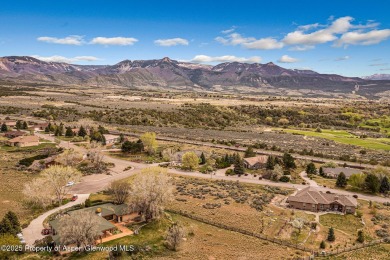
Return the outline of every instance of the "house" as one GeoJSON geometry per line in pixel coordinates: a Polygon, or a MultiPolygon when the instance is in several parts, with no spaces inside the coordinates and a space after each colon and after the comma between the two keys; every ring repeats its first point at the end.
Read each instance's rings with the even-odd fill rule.
{"type": "MultiPolygon", "coordinates": [[[[65,214],[71,215],[70,216],[76,212],[82,211],[83,212],[91,212],[95,213],[97,226],[100,232],[100,236],[96,238],[97,242],[101,239],[111,236],[117,228],[115,225],[116,223],[127,222],[125,223],[134,221],[139,215],[138,213],[134,213],[127,204],[121,204],[117,205],[110,203],[106,203],[100,205],[84,208],[77,210],[69,211],[65,214]]],[[[58,231],[60,230],[61,224],[60,218],[48,222],[53,236],[53,241],[57,244],[55,245],[60,245],[61,235],[58,231]]]]}
{"type": "Polygon", "coordinates": [[[10,146],[25,147],[35,146],[39,145],[39,137],[37,136],[21,136],[8,140],[7,142],[10,146]]]}
{"type": "Polygon", "coordinates": [[[117,135],[105,134],[103,135],[106,141],[106,144],[114,144],[120,142],[120,136],[117,135]]]}
{"type": "Polygon", "coordinates": [[[361,169],[347,168],[343,167],[329,168],[324,167],[322,168],[325,175],[326,176],[330,178],[337,178],[340,173],[343,172],[348,179],[352,174],[361,173],[362,171],[361,169]]]}
{"type": "Polygon", "coordinates": [[[14,120],[3,120],[0,124],[0,125],[4,124],[8,126],[6,127],[16,127],[16,122],[18,121],[14,120]]]}
{"type": "Polygon", "coordinates": [[[320,191],[313,187],[310,186],[297,192],[296,195],[289,196],[287,199],[288,207],[291,208],[305,210],[314,212],[325,211],[335,211],[337,212],[354,214],[356,210],[357,206],[357,200],[351,196],[329,193],[324,193],[320,191]]]}
{"type": "Polygon", "coordinates": [[[41,123],[35,124],[29,127],[29,129],[36,131],[44,131],[47,126],[48,128],[49,123],[45,122],[46,123],[41,123]]]}
{"type": "Polygon", "coordinates": [[[4,136],[8,138],[13,138],[26,135],[26,132],[20,131],[9,131],[5,133],[4,132],[4,136]]]}
{"type": "Polygon", "coordinates": [[[55,161],[55,160],[57,156],[50,156],[50,157],[43,159],[38,160],[34,160],[32,164],[28,167],[29,170],[38,171],[48,168],[50,166],[55,165],[59,165],[59,163],[55,161]]]}
{"type": "Polygon", "coordinates": [[[261,156],[258,156],[246,158],[243,159],[244,163],[244,167],[248,169],[257,169],[264,168],[268,159],[268,156],[264,155],[259,155],[261,156]]]}

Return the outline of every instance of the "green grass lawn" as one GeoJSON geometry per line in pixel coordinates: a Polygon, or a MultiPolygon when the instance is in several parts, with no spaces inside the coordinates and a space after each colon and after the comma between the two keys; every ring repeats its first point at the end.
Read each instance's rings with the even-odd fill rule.
{"type": "Polygon", "coordinates": [[[364,227],[363,225],[356,216],[350,214],[344,215],[333,214],[329,213],[330,214],[321,215],[320,218],[320,224],[326,227],[332,227],[339,230],[343,231],[351,235],[356,235],[358,229],[360,229],[364,227]]]}
{"type": "Polygon", "coordinates": [[[6,145],[0,146],[0,150],[11,152],[16,151],[24,151],[26,152],[31,151],[35,151],[40,150],[46,148],[51,148],[56,146],[56,144],[52,143],[42,143],[37,146],[23,147],[10,146],[6,145]]]}
{"type": "Polygon", "coordinates": [[[318,137],[326,139],[345,144],[354,145],[370,149],[390,151],[390,138],[360,138],[353,135],[345,131],[341,130],[331,130],[325,129],[321,132],[317,132],[314,130],[309,130],[287,129],[278,129],[288,133],[292,133],[299,134],[307,136],[318,137]]]}

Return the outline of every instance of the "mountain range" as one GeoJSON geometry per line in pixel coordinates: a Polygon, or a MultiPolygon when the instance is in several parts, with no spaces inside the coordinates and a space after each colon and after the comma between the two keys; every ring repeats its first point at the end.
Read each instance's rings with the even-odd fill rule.
{"type": "Polygon", "coordinates": [[[22,83],[31,83],[52,84],[60,86],[67,85],[82,85],[94,87],[124,87],[132,89],[179,89],[183,90],[249,92],[285,94],[295,94],[300,95],[305,94],[320,95],[339,94],[382,97],[390,95],[390,80],[373,80],[369,78],[347,77],[334,74],[321,74],[311,70],[286,69],[271,62],[265,64],[255,63],[251,64],[247,63],[232,62],[222,63],[215,66],[178,61],[167,58],[148,60],[125,60],[113,65],[79,65],[56,62],[47,62],[28,56],[8,56],[0,58],[0,80],[22,83]]]}

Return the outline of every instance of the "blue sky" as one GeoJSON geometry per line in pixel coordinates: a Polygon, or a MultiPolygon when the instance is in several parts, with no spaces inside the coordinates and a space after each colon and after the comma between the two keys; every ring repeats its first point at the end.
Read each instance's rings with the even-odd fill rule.
{"type": "Polygon", "coordinates": [[[43,1],[25,0],[13,1],[3,0],[0,9],[0,56],[19,55],[30,55],[49,61],[63,61],[79,64],[114,64],[125,59],[153,59],[167,56],[173,59],[212,64],[229,61],[258,62],[262,63],[273,62],[283,67],[291,68],[310,69],[323,73],[334,73],[349,76],[362,76],[377,73],[390,73],[390,1],[382,0],[364,1],[360,0],[348,1],[319,0],[315,1],[246,1],[161,1],[69,0],[43,1]]]}

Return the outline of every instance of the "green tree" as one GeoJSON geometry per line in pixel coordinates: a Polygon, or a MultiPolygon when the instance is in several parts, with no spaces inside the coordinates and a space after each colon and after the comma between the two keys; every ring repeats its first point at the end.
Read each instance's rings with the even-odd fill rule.
{"type": "Polygon", "coordinates": [[[1,220],[0,225],[0,235],[5,234],[9,234],[16,235],[18,232],[13,228],[13,224],[11,222],[8,218],[5,217],[1,220]]]}
{"type": "Polygon", "coordinates": [[[124,134],[121,133],[119,136],[119,142],[122,143],[125,141],[125,137],[124,134]]]}
{"type": "MultiPolygon", "coordinates": [[[[19,239],[15,236],[11,234],[0,234],[0,248],[2,248],[2,246],[8,247],[12,246],[16,246],[20,245],[20,243],[19,239]]],[[[0,250],[0,259],[17,259],[16,253],[11,251],[4,250],[0,250]]]]}
{"type": "Polygon", "coordinates": [[[319,175],[323,177],[325,177],[325,173],[322,166],[321,168],[320,166],[319,171],[319,175]]]}
{"type": "Polygon", "coordinates": [[[83,126],[80,126],[78,133],[78,136],[85,137],[87,134],[87,132],[83,126]]]}
{"type": "Polygon", "coordinates": [[[28,129],[28,125],[26,121],[23,121],[22,128],[23,129],[28,129]]]}
{"type": "Polygon", "coordinates": [[[69,125],[66,129],[65,134],[66,137],[73,137],[74,136],[74,132],[73,132],[71,127],[69,125]]]}
{"type": "Polygon", "coordinates": [[[147,132],[142,135],[141,136],[140,138],[143,144],[145,149],[148,154],[154,154],[156,151],[158,147],[158,144],[156,138],[156,133],[152,132],[147,132]]]}
{"type": "Polygon", "coordinates": [[[245,152],[244,157],[245,158],[253,157],[257,155],[256,154],[254,151],[252,146],[248,146],[245,152]]]}
{"type": "Polygon", "coordinates": [[[308,164],[306,168],[306,172],[308,175],[313,174],[317,174],[317,170],[314,163],[313,164],[312,162],[308,164]]]}
{"type": "Polygon", "coordinates": [[[123,142],[121,148],[122,152],[127,153],[139,153],[143,151],[143,144],[141,140],[139,140],[136,142],[128,141],[123,142]]]}
{"type": "Polygon", "coordinates": [[[336,184],[337,187],[343,187],[343,188],[347,186],[347,180],[346,175],[342,172],[340,172],[337,179],[336,184]]]}
{"type": "Polygon", "coordinates": [[[8,211],[4,217],[5,218],[7,218],[10,222],[14,231],[17,233],[21,232],[21,228],[19,220],[17,216],[14,212],[10,211],[8,211]]]}
{"type": "Polygon", "coordinates": [[[323,249],[327,248],[326,247],[325,241],[323,239],[320,244],[320,248],[323,249]]]}
{"type": "Polygon", "coordinates": [[[240,175],[244,174],[245,172],[243,160],[241,158],[237,152],[236,159],[234,165],[234,169],[233,169],[235,174],[240,175]]]}
{"type": "Polygon", "coordinates": [[[361,189],[364,188],[365,181],[366,175],[362,173],[356,173],[351,175],[348,180],[349,185],[350,185],[355,188],[361,189]]]}
{"type": "Polygon", "coordinates": [[[266,164],[266,169],[269,170],[273,170],[275,165],[275,158],[272,156],[268,156],[266,164]]]}
{"type": "Polygon", "coordinates": [[[333,227],[330,227],[328,233],[327,240],[331,242],[335,241],[336,237],[335,236],[333,227]]]}
{"type": "Polygon", "coordinates": [[[206,163],[206,159],[204,154],[202,151],[200,158],[200,164],[204,165],[206,163]]]}
{"type": "Polygon", "coordinates": [[[286,153],[284,153],[283,157],[282,161],[283,159],[283,163],[285,167],[285,168],[289,169],[293,169],[296,168],[295,160],[294,159],[291,155],[292,154],[286,153]]]}
{"type": "Polygon", "coordinates": [[[193,170],[197,168],[199,164],[199,157],[193,152],[187,152],[183,155],[182,160],[182,162],[183,168],[191,170],[193,170]]]}
{"type": "Polygon", "coordinates": [[[368,174],[367,175],[365,181],[365,189],[373,193],[377,193],[379,191],[380,187],[380,181],[378,177],[374,174],[370,173],[368,174]]]}
{"type": "Polygon", "coordinates": [[[1,132],[7,132],[8,130],[8,128],[6,124],[4,122],[1,126],[1,132]]]}
{"type": "Polygon", "coordinates": [[[359,230],[358,232],[358,236],[357,241],[361,243],[363,243],[365,239],[364,236],[364,234],[362,230],[359,230]]]}
{"type": "Polygon", "coordinates": [[[21,129],[22,127],[22,121],[21,120],[17,120],[16,125],[17,126],[15,126],[17,130],[21,129]]]}
{"type": "Polygon", "coordinates": [[[386,192],[390,191],[390,187],[388,177],[386,176],[384,176],[381,181],[380,187],[379,190],[381,193],[388,193],[386,192]]]}

